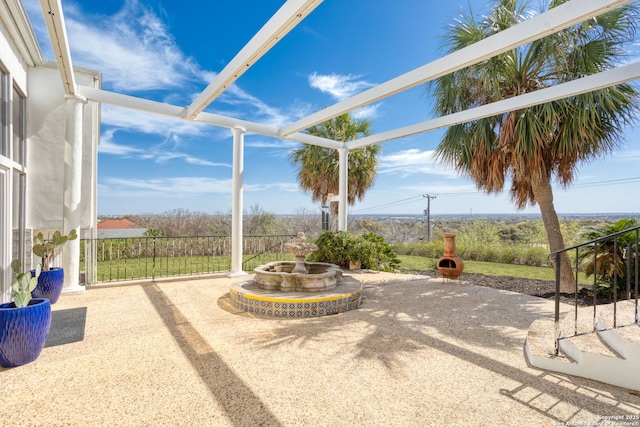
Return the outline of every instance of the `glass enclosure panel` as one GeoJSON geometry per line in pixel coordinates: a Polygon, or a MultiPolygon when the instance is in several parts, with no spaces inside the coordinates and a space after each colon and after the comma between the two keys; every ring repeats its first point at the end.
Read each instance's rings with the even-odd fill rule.
{"type": "Polygon", "coordinates": [[[11,222],[13,242],[12,243],[12,259],[20,259],[23,263],[27,261],[25,251],[25,215],[26,177],[21,173],[14,170],[13,177],[12,200],[13,198],[11,222]]]}
{"type": "Polygon", "coordinates": [[[8,211],[9,201],[7,198],[11,190],[8,186],[9,181],[8,176],[9,170],[4,168],[0,164],[0,302],[10,302],[12,293],[10,284],[13,276],[9,265],[11,261],[12,251],[12,242],[13,242],[10,223],[10,216],[8,211]]]}
{"type": "Polygon", "coordinates": [[[12,108],[12,125],[13,133],[12,137],[13,155],[13,160],[24,166],[25,164],[25,126],[26,122],[25,118],[26,110],[26,104],[25,99],[14,85],[13,91],[12,108]]]}
{"type": "Polygon", "coordinates": [[[0,155],[11,158],[8,129],[9,129],[9,115],[8,117],[9,108],[8,104],[9,100],[7,88],[9,79],[9,76],[0,68],[0,121],[1,125],[0,130],[0,155]]]}

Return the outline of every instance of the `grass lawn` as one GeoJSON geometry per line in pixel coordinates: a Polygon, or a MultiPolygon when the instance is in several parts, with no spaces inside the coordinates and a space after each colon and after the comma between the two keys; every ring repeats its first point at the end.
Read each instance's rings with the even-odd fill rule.
{"type": "MultiPolygon", "coordinates": [[[[230,256],[214,256],[202,257],[194,256],[192,257],[159,257],[154,261],[150,258],[124,259],[98,262],[98,281],[127,280],[138,278],[161,277],[196,274],[221,271],[227,271],[230,267],[230,256]]],[[[547,267],[537,267],[464,260],[464,272],[482,274],[490,276],[502,276],[551,281],[555,280],[554,271],[547,267]]],[[[398,255],[401,270],[435,270],[437,259],[410,255],[398,255]]],[[[249,260],[243,267],[249,272],[258,265],[273,261],[293,260],[293,256],[289,254],[264,254],[255,259],[251,259],[251,255],[245,255],[245,261],[249,260]]],[[[593,278],[587,279],[582,272],[579,276],[580,284],[593,284],[593,278]]],[[[85,266],[81,265],[81,269],[85,266]]]]}
{"type": "MultiPolygon", "coordinates": [[[[148,257],[115,259],[110,261],[97,261],[97,278],[98,282],[116,281],[156,277],[167,277],[220,272],[229,270],[231,266],[231,256],[165,256],[153,258],[148,257]]],[[[251,254],[244,254],[243,268],[250,272],[259,265],[275,261],[292,261],[294,258],[292,254],[268,253],[255,256],[251,254]]],[[[84,270],[84,262],[81,261],[80,270],[84,270]]]]}
{"type": "MultiPolygon", "coordinates": [[[[464,260],[464,272],[471,273],[482,274],[492,276],[499,276],[514,277],[540,280],[555,281],[555,275],[553,269],[548,267],[537,267],[476,261],[464,260]]],[[[398,255],[398,258],[401,262],[400,269],[405,270],[436,270],[437,259],[411,255],[398,255]]],[[[583,273],[579,273],[579,284],[593,284],[593,277],[587,279],[583,273]]]]}

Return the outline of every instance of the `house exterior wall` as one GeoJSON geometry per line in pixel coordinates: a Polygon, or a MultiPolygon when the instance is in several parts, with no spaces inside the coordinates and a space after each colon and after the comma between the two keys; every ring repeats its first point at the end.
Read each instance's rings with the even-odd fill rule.
{"type": "MultiPolygon", "coordinates": [[[[63,224],[63,209],[65,185],[64,178],[64,159],[67,119],[67,102],[56,63],[52,61],[43,61],[36,37],[20,0],[0,0],[0,85],[1,102],[4,108],[0,110],[1,127],[0,142],[0,303],[11,300],[10,286],[12,275],[10,267],[12,259],[20,258],[26,267],[31,264],[30,244],[22,244],[31,236],[31,231],[61,229],[63,224]],[[12,100],[17,92],[26,99],[24,143],[26,147],[26,158],[21,159],[14,149],[15,137],[13,130],[12,100]],[[26,184],[22,192],[20,185],[21,181],[26,184]]],[[[80,219],[83,235],[96,236],[97,222],[97,148],[100,130],[100,106],[92,101],[83,105],[82,130],[82,160],[80,219]]],[[[74,66],[75,77],[78,84],[99,88],[101,84],[101,73],[74,66]]]]}
{"type": "Polygon", "coordinates": [[[19,45],[23,43],[23,39],[19,35],[21,29],[16,26],[16,23],[11,14],[10,8],[7,4],[12,2],[1,1],[0,4],[0,18],[1,22],[0,29],[0,58],[2,65],[6,72],[10,73],[15,84],[28,96],[27,89],[27,61],[31,62],[22,55],[19,45]]]}
{"type": "MultiPolygon", "coordinates": [[[[18,155],[13,153],[12,130],[12,114],[2,114],[0,131],[3,142],[0,142],[0,302],[5,302],[11,300],[11,280],[13,275],[10,266],[12,259],[21,258],[24,262],[25,251],[21,250],[20,236],[24,234],[24,204],[20,197],[19,177],[26,173],[26,168],[18,155]]],[[[28,52],[25,39],[30,37],[29,28],[20,28],[21,16],[15,16],[12,11],[17,7],[21,9],[21,4],[13,0],[1,0],[0,5],[0,66],[3,77],[0,83],[3,89],[1,103],[8,108],[14,108],[9,99],[15,86],[24,96],[28,96],[27,77],[27,70],[32,59],[25,56],[24,52],[28,52]],[[25,30],[27,35],[20,31],[25,30]]]]}

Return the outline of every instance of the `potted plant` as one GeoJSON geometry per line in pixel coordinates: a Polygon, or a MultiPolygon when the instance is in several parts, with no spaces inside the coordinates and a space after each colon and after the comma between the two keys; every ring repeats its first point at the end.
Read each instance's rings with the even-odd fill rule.
{"type": "Polygon", "coordinates": [[[49,300],[45,298],[31,298],[31,292],[36,288],[41,269],[38,265],[33,276],[27,272],[21,272],[21,262],[15,259],[10,266],[16,275],[12,282],[12,288],[15,293],[13,302],[0,304],[0,366],[7,368],[23,365],[34,361],[40,354],[44,346],[49,333],[51,321],[51,305],[49,300]]]}
{"type": "Polygon", "coordinates": [[[64,272],[63,268],[57,267],[52,267],[52,263],[57,253],[63,246],[67,242],[77,238],[77,234],[75,228],[67,235],[62,235],[57,229],[52,235],[47,238],[40,232],[33,239],[34,245],[32,250],[34,254],[42,258],[42,271],[39,277],[37,287],[33,290],[32,295],[35,298],[46,298],[50,300],[51,304],[55,304],[60,296],[64,282],[64,272]]]}

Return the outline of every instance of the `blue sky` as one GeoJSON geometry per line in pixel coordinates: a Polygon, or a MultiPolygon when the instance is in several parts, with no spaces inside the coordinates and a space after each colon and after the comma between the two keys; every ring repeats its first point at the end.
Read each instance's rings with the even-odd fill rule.
{"type": "MultiPolygon", "coordinates": [[[[479,14],[487,12],[485,0],[458,0],[438,2],[419,0],[326,0],[238,80],[234,86],[208,107],[206,111],[279,127],[368,88],[409,71],[441,56],[441,35],[461,11],[470,9],[479,14]]],[[[102,71],[104,89],[181,106],[187,106],[283,4],[283,0],[237,1],[192,0],[188,2],[140,0],[62,1],[74,65],[102,71]]],[[[231,208],[232,135],[230,130],[104,105],[103,110],[98,172],[98,215],[157,213],[177,209],[211,213],[229,213],[231,208]]],[[[425,194],[437,196],[431,203],[432,214],[538,212],[537,206],[517,212],[507,195],[486,195],[477,191],[474,184],[434,161],[431,155],[442,135],[442,130],[384,143],[377,182],[364,199],[348,209],[351,214],[421,214],[426,207],[425,194]]],[[[611,155],[581,167],[571,189],[555,189],[556,211],[563,213],[640,212],[640,127],[629,129],[624,147],[611,155]]],[[[287,155],[298,143],[247,133],[245,137],[244,210],[256,205],[271,213],[319,212],[319,204],[297,188],[296,172],[287,155]]],[[[376,133],[420,122],[432,117],[430,99],[421,86],[354,112],[371,118],[376,133]]],[[[38,0],[23,0],[47,60],[53,57],[38,0]]],[[[629,48],[634,61],[640,57],[639,42],[629,48]]]]}

